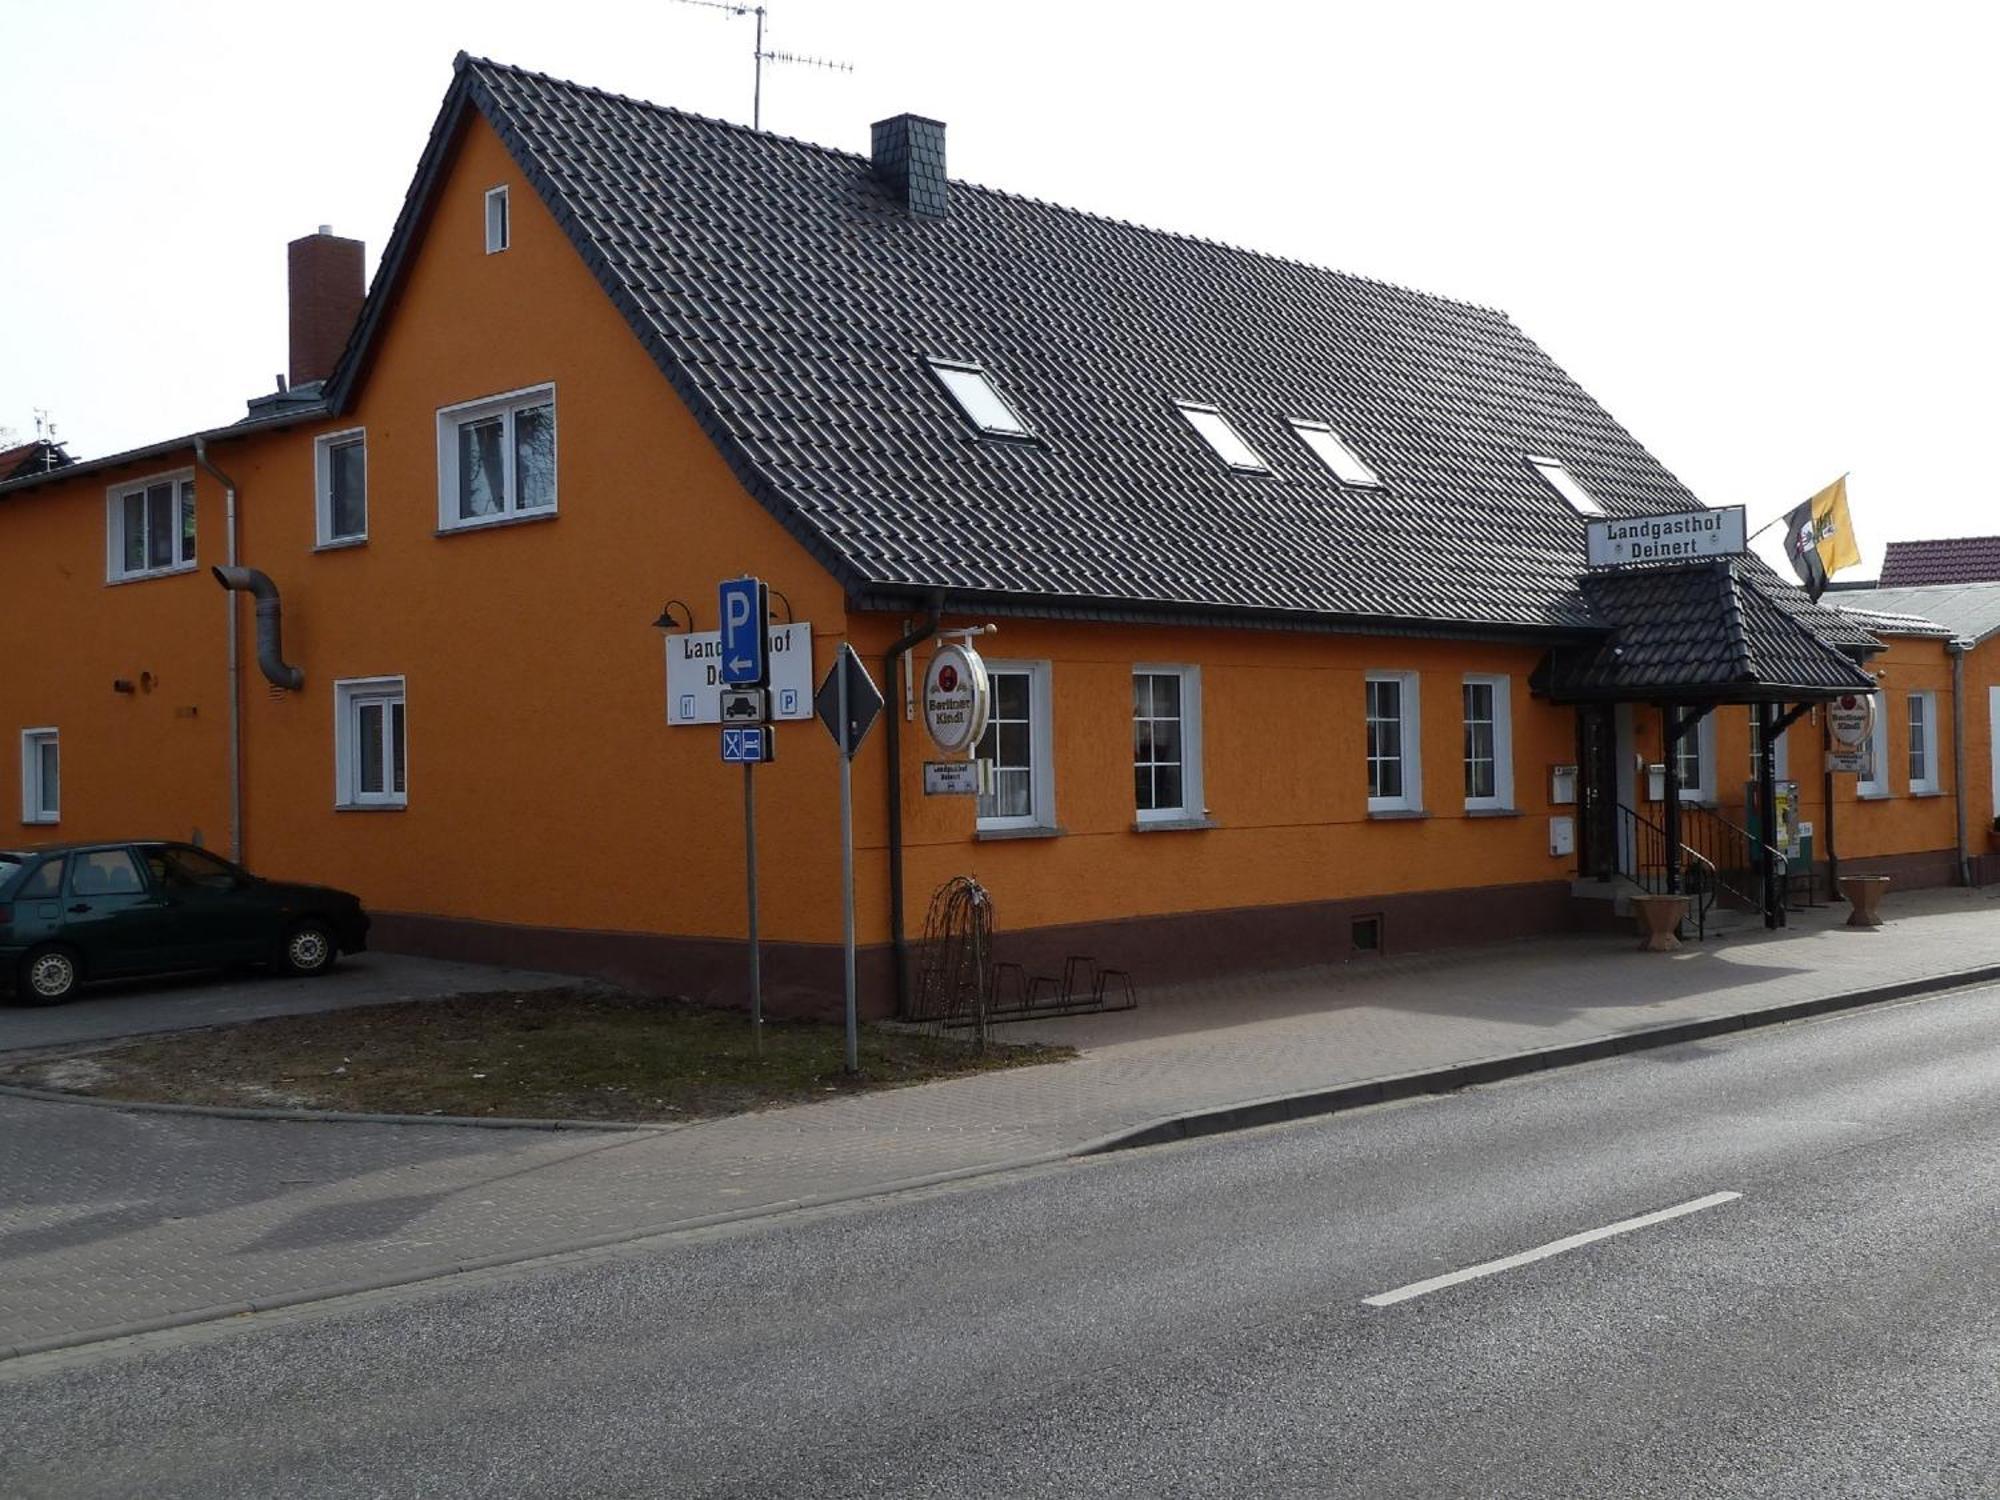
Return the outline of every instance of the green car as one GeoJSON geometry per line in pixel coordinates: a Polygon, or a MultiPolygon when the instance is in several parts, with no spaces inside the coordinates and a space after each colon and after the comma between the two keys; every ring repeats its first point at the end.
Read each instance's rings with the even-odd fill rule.
{"type": "Polygon", "coordinates": [[[0,988],[10,984],[19,1003],[48,1004],[70,999],[83,981],[249,964],[273,964],[294,975],[317,975],[331,968],[339,954],[364,951],[369,923],[357,896],[331,888],[266,881],[196,846],[174,842],[138,841],[0,851],[0,988]]]}

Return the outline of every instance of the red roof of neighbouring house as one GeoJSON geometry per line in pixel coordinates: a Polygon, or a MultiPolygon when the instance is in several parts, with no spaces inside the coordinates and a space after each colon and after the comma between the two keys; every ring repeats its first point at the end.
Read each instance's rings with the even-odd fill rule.
{"type": "Polygon", "coordinates": [[[65,467],[74,462],[60,444],[46,439],[38,439],[27,443],[0,450],[0,481],[65,467]]]}
{"type": "Polygon", "coordinates": [[[1884,588],[2000,581],[2000,536],[1975,537],[1887,543],[1879,585],[1884,588]]]}

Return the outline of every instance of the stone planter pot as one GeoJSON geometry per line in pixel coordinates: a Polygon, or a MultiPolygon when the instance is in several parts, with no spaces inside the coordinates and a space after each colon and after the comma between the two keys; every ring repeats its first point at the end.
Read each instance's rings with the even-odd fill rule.
{"type": "Polygon", "coordinates": [[[1884,925],[1879,910],[1880,902],[1890,883],[1891,877],[1879,875],[1868,876],[1844,876],[1839,881],[1840,892],[1852,908],[1846,925],[1851,927],[1872,928],[1884,925]]]}
{"type": "Polygon", "coordinates": [[[1680,946],[1677,929],[1688,913],[1689,899],[1686,895],[1635,895],[1630,898],[1630,906],[1640,925],[1642,934],[1640,951],[1657,952],[1672,951],[1680,946]]]}

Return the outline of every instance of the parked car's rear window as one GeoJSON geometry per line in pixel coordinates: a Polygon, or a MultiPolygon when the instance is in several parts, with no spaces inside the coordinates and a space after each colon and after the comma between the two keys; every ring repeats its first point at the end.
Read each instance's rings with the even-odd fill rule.
{"type": "Polygon", "coordinates": [[[54,900],[60,895],[65,858],[58,856],[46,860],[29,873],[15,893],[14,900],[54,900]]]}

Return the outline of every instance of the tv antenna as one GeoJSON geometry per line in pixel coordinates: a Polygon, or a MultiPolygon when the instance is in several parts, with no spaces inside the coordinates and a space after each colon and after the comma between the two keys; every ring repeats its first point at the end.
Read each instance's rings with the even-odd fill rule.
{"type": "Polygon", "coordinates": [[[851,73],[855,70],[851,63],[781,50],[767,50],[764,40],[768,7],[762,4],[753,5],[727,0],[674,0],[674,3],[721,11],[740,16],[753,16],[755,21],[753,103],[753,128],[761,129],[761,99],[763,66],[768,61],[851,73]]]}

